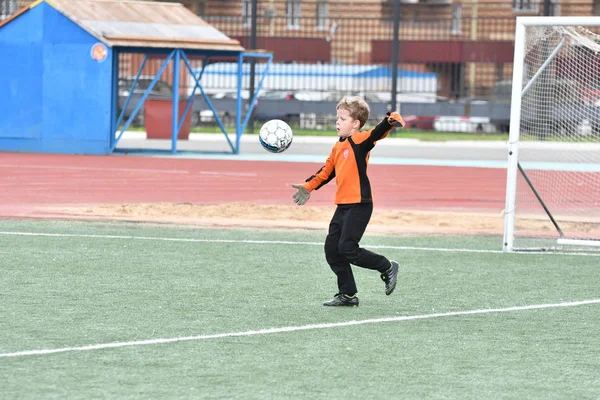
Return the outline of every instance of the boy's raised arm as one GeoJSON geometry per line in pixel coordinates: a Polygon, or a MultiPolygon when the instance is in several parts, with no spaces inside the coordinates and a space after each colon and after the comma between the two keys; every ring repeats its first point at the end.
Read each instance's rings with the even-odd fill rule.
{"type": "Polygon", "coordinates": [[[386,117],[371,131],[371,137],[374,142],[379,140],[385,138],[390,131],[395,127],[404,127],[405,124],[402,118],[398,112],[395,111],[390,113],[388,112],[386,117]]]}

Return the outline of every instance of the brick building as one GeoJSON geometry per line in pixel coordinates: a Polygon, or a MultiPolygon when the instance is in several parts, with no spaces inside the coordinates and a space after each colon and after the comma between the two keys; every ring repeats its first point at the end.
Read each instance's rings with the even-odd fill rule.
{"type": "MultiPolygon", "coordinates": [[[[439,75],[440,95],[447,97],[486,96],[496,81],[510,78],[512,74],[514,23],[517,16],[544,15],[543,0],[473,0],[469,1],[441,0],[400,0],[400,67],[418,71],[433,72],[439,75]]],[[[391,60],[393,29],[393,0],[257,0],[257,47],[273,51],[276,62],[352,64],[389,64],[391,60]]],[[[251,12],[252,0],[181,0],[182,3],[229,36],[238,39],[245,47],[250,48],[251,12]]],[[[575,16],[600,15],[600,0],[551,0],[550,15],[575,16]]]]}
{"type": "MultiPolygon", "coordinates": [[[[411,70],[436,73],[438,77],[439,95],[446,97],[471,97],[487,95],[495,82],[511,77],[515,17],[523,15],[543,15],[543,0],[472,0],[459,2],[454,0],[401,0],[400,5],[399,59],[400,67],[411,70]]],[[[324,63],[340,65],[371,64],[391,64],[393,28],[393,0],[257,0],[257,48],[273,52],[275,62],[324,63]]],[[[246,48],[250,48],[252,0],[178,0],[225,34],[240,41],[246,48]]],[[[551,0],[551,15],[575,16],[600,15],[600,0],[551,0]]],[[[134,74],[141,58],[137,55],[122,60],[123,73],[134,74]]],[[[0,4],[12,4],[12,9],[17,0],[0,0],[0,4]]],[[[146,67],[149,75],[154,69],[152,63],[146,67]]],[[[32,1],[18,0],[20,6],[32,1]]]]}

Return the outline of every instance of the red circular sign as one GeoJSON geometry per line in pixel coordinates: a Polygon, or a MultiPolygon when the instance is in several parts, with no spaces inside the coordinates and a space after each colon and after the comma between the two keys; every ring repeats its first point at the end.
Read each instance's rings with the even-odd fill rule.
{"type": "Polygon", "coordinates": [[[97,43],[92,46],[91,53],[91,57],[98,62],[102,62],[107,58],[108,52],[107,47],[102,43],[97,43]]]}

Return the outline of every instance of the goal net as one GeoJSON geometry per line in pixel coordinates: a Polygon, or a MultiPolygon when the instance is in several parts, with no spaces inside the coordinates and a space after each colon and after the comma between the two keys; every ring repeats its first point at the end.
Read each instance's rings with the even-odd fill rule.
{"type": "Polygon", "coordinates": [[[519,17],[517,21],[512,93],[505,219],[504,249],[508,251],[521,250],[600,250],[600,34],[600,17],[519,17]]]}

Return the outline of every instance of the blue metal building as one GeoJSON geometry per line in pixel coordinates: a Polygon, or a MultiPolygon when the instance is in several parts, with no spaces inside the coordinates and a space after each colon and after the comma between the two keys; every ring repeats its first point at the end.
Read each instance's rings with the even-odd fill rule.
{"type": "MultiPolygon", "coordinates": [[[[270,65],[271,55],[262,53],[247,53],[237,41],[229,38],[177,3],[104,0],[40,0],[0,23],[0,58],[0,151],[36,152],[80,154],[110,154],[132,120],[124,121],[117,114],[118,57],[120,53],[143,53],[149,56],[163,55],[166,60],[156,77],[155,82],[169,62],[173,61],[173,114],[178,116],[180,64],[192,69],[187,56],[204,58],[206,66],[211,57],[232,57],[238,61],[240,72],[246,57],[263,57],[270,65]],[[125,123],[121,131],[116,131],[121,122],[125,123]]],[[[241,112],[237,112],[235,144],[231,142],[222,124],[221,128],[234,153],[239,152],[239,139],[248,120],[242,121],[241,112]]],[[[180,119],[172,118],[172,152],[176,152],[176,137],[186,114],[180,119]]],[[[150,86],[140,101],[139,108],[151,90],[150,86]]],[[[194,87],[203,92],[200,78],[194,87]]],[[[142,75],[145,58],[138,75],[142,75]]],[[[242,109],[239,95],[238,111],[242,109]]],[[[205,95],[209,107],[214,110],[205,95]]],[[[260,91],[261,79],[256,92],[260,91]]]]}

